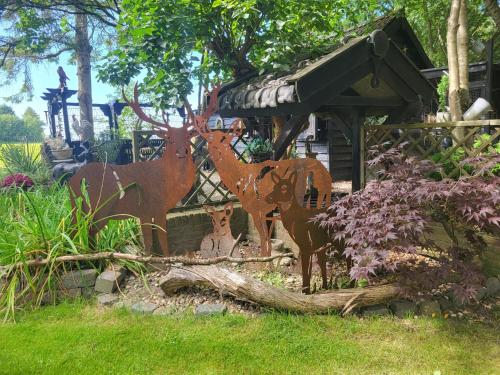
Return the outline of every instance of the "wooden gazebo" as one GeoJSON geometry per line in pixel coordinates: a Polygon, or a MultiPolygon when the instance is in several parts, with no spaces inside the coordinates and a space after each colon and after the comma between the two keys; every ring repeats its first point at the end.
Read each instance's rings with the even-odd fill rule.
{"type": "Polygon", "coordinates": [[[361,184],[362,140],[361,128],[367,116],[388,115],[388,122],[403,123],[420,116],[430,105],[435,93],[434,88],[419,70],[433,67],[404,17],[382,17],[372,25],[375,29],[369,33],[367,25],[351,31],[345,41],[331,52],[313,60],[300,61],[292,71],[267,74],[233,82],[223,87],[219,95],[220,114],[224,117],[267,118],[279,119],[284,125],[274,143],[274,159],[281,158],[286,149],[302,130],[310,114],[315,114],[327,121],[331,172],[337,178],[352,179],[352,190],[358,190],[361,184]],[[341,131],[345,139],[345,144],[333,144],[332,138],[335,131],[341,131]],[[344,153],[342,170],[335,170],[335,153],[344,153]],[[345,151],[350,151],[346,158],[345,151]]]}

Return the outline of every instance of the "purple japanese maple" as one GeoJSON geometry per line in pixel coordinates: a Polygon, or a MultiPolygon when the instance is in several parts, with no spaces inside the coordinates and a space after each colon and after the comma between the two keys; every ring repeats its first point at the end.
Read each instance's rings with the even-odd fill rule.
{"type": "Polygon", "coordinates": [[[443,179],[438,181],[428,176],[433,172],[439,171],[439,167],[428,160],[422,160],[403,154],[404,145],[384,151],[382,145],[370,151],[374,158],[367,163],[369,167],[376,170],[379,179],[369,182],[364,189],[337,201],[323,214],[315,218],[322,226],[326,227],[334,240],[343,240],[345,244],[344,256],[352,258],[353,264],[349,275],[354,279],[370,279],[379,272],[398,270],[402,276],[402,283],[408,287],[406,291],[432,288],[453,276],[456,294],[463,299],[472,298],[483,279],[472,261],[486,247],[481,235],[482,231],[498,236],[500,232],[500,178],[489,171],[500,162],[500,155],[496,154],[465,160],[475,171],[472,175],[462,176],[457,180],[443,179]],[[443,248],[432,241],[432,223],[440,223],[450,238],[451,247],[443,248]],[[458,234],[466,238],[467,246],[459,246],[458,234]],[[425,258],[407,256],[418,252],[425,253],[425,258]]]}

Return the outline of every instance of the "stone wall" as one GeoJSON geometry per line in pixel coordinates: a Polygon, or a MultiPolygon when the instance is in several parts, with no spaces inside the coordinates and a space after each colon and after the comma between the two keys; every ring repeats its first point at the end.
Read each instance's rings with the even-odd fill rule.
{"type": "MultiPolygon", "coordinates": [[[[200,248],[201,242],[205,235],[213,232],[213,225],[210,217],[202,207],[180,212],[169,213],[167,216],[167,232],[169,249],[171,256],[179,255],[183,255],[200,248]]],[[[233,214],[230,221],[232,233],[235,238],[242,232],[244,239],[248,232],[248,215],[241,207],[240,203],[235,203],[233,214]]],[[[224,205],[216,206],[216,210],[222,210],[224,205]]]]}

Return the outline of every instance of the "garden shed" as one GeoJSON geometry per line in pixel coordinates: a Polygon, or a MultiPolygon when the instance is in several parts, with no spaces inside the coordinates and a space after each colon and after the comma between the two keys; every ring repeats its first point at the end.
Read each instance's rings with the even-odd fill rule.
{"type": "Polygon", "coordinates": [[[282,123],[281,130],[273,143],[275,160],[281,158],[287,148],[307,126],[305,124],[312,123],[313,150],[319,153],[318,157],[325,165],[336,180],[352,180],[352,190],[358,190],[361,186],[363,141],[361,127],[367,117],[388,115],[387,121],[393,123],[403,123],[421,120],[421,115],[430,109],[436,91],[419,70],[433,67],[406,19],[400,16],[379,17],[375,22],[351,30],[343,42],[324,55],[314,59],[298,61],[293,68],[285,72],[274,72],[250,77],[224,85],[219,95],[220,114],[224,117],[235,117],[268,119],[260,122],[268,125],[282,123]],[[310,114],[315,114],[316,121],[308,121],[310,114]]]}

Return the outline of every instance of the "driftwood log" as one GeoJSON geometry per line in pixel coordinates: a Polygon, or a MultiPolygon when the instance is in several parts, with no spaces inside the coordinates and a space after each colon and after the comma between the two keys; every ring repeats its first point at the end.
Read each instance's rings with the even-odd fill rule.
{"type": "Polygon", "coordinates": [[[160,286],[166,295],[171,295],[181,288],[191,286],[204,286],[216,289],[221,293],[279,310],[303,313],[325,313],[338,310],[346,312],[354,308],[382,303],[393,299],[399,295],[399,289],[397,284],[389,284],[371,287],[340,290],[308,295],[291,292],[284,289],[277,288],[246,275],[213,265],[207,266],[176,266],[171,268],[168,274],[160,280],[160,286]]]}

